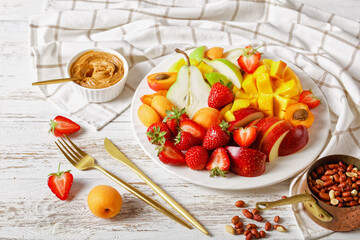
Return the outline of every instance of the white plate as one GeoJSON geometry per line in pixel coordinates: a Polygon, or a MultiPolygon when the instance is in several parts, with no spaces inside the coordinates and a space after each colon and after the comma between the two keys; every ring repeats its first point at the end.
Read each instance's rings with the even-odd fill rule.
{"type": "MultiPolygon", "coordinates": [[[[239,190],[259,188],[277,183],[287,179],[295,175],[308,166],[318,156],[327,140],[330,124],[330,116],[326,100],[322,92],[307,74],[293,64],[287,63],[297,75],[301,81],[303,89],[311,89],[315,96],[321,97],[322,104],[312,111],[315,117],[315,121],[309,129],[309,142],[301,151],[291,155],[282,157],[278,157],[275,161],[266,164],[266,172],[260,176],[251,178],[239,176],[232,173],[228,173],[226,178],[220,177],[209,178],[209,172],[205,170],[199,171],[195,171],[185,166],[172,166],[163,164],[158,158],[155,150],[155,146],[150,144],[146,136],[146,127],[140,121],[137,116],[137,110],[141,104],[140,97],[146,94],[150,94],[154,92],[148,87],[146,76],[139,85],[133,97],[131,112],[133,130],[137,140],[147,155],[154,161],[167,171],[189,182],[199,185],[211,188],[229,190],[239,190]]],[[[166,72],[173,63],[183,56],[180,54],[175,54],[170,56],[152,70],[149,74],[160,72],[166,72]]],[[[269,54],[264,54],[262,58],[267,58],[279,60],[279,57],[269,54]]]]}

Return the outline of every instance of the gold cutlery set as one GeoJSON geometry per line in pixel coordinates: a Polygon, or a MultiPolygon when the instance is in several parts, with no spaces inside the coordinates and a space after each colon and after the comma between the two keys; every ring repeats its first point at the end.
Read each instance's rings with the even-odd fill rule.
{"type": "MultiPolygon", "coordinates": [[[[190,225],[157,202],[139,190],[123,180],[96,164],[95,163],[95,159],[77,147],[66,135],[55,143],[63,154],[73,166],[80,170],[97,169],[124,188],[136,196],[140,199],[180,224],[190,229],[191,229],[190,225]]],[[[123,163],[139,176],[159,195],[172,207],[186,219],[206,235],[208,235],[207,231],[203,226],[169,195],[144,174],[140,169],[121,153],[113,143],[109,139],[105,138],[104,143],[107,152],[115,159],[123,163]]]]}

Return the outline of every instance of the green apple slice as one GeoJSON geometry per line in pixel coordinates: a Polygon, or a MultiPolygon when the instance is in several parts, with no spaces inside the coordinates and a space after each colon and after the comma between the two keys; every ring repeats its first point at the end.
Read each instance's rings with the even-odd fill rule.
{"type": "Polygon", "coordinates": [[[203,61],[207,64],[212,67],[218,72],[224,75],[239,89],[241,89],[242,79],[242,75],[239,69],[235,64],[230,61],[226,59],[220,58],[221,59],[209,60],[204,58],[203,61]]]}
{"type": "Polygon", "coordinates": [[[211,72],[209,73],[205,73],[205,77],[211,86],[213,86],[216,82],[220,82],[221,81],[226,85],[230,82],[226,76],[220,73],[216,72],[211,72]]]}
{"type": "Polygon", "coordinates": [[[206,46],[203,46],[199,47],[195,49],[190,53],[189,58],[192,59],[196,60],[199,64],[201,62],[204,56],[205,52],[207,49],[207,47],[206,46]]]}
{"type": "Polygon", "coordinates": [[[186,65],[186,61],[182,58],[180,59],[173,64],[168,70],[168,72],[178,72],[183,65],[186,65]]]}
{"type": "Polygon", "coordinates": [[[242,48],[236,48],[224,53],[223,55],[223,59],[224,58],[230,61],[240,68],[240,66],[239,66],[237,61],[240,56],[244,53],[244,49],[242,48]]]}

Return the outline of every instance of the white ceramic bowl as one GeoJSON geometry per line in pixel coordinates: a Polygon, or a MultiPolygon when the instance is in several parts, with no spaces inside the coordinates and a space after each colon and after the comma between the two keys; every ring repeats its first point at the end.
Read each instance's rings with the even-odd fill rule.
{"type": "Polygon", "coordinates": [[[123,63],[124,71],[124,75],[120,81],[115,84],[111,86],[106,88],[94,89],[84,87],[74,82],[71,82],[73,88],[75,92],[88,101],[97,103],[106,102],[110,101],[119,96],[123,89],[125,85],[129,70],[127,61],[125,59],[120,53],[114,50],[106,48],[90,48],[79,52],[72,56],[68,62],[66,67],[68,76],[70,77],[70,69],[72,64],[83,54],[89,51],[93,51],[106,52],[114,55],[118,57],[123,63]]]}

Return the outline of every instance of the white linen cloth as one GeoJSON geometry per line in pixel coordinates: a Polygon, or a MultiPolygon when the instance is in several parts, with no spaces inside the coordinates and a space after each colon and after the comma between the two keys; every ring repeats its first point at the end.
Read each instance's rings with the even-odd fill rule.
{"type": "MultiPolygon", "coordinates": [[[[33,60],[38,80],[52,79],[65,77],[65,66],[68,59],[74,52],[90,47],[108,47],[117,50],[127,58],[131,69],[124,93],[117,99],[109,103],[97,104],[89,104],[73,96],[69,85],[57,86],[44,86],[40,89],[48,99],[65,111],[86,121],[98,130],[118,115],[129,105],[132,95],[138,84],[152,68],[177,48],[187,50],[201,45],[214,46],[243,46],[250,44],[257,46],[263,45],[262,51],[276,54],[283,59],[296,65],[308,74],[323,92],[330,107],[331,125],[329,140],[320,156],[342,153],[360,157],[360,118],[359,114],[360,102],[360,23],[297,2],[282,0],[247,0],[243,1],[207,0],[197,1],[189,0],[127,1],[115,0],[107,1],[95,0],[91,1],[77,0],[48,0],[45,5],[46,12],[30,17],[30,44],[33,54],[33,60]]],[[[294,214],[305,239],[310,239],[327,235],[329,231],[316,225],[294,205],[294,214]]],[[[291,194],[298,192],[292,188],[291,194]]]]}

